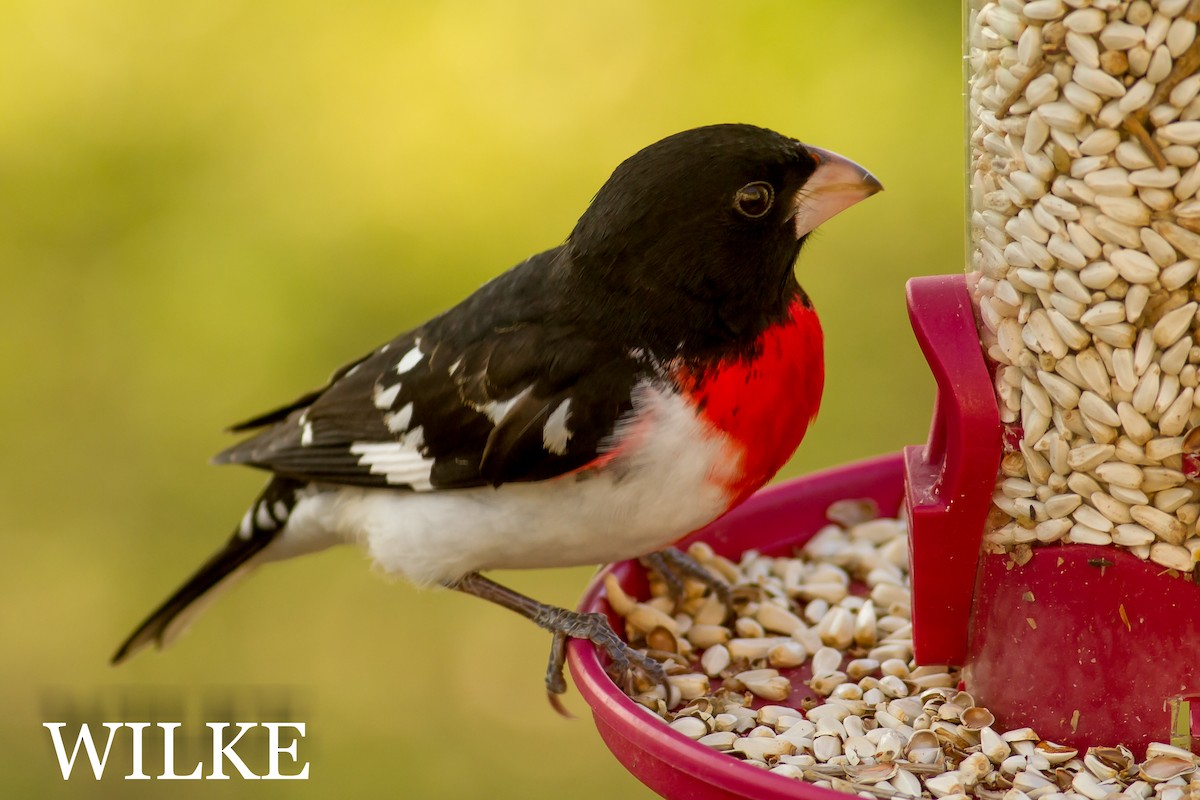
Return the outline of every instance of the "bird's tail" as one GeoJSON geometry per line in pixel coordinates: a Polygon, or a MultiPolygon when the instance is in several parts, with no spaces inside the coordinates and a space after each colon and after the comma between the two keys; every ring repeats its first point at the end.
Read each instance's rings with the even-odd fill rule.
{"type": "Polygon", "coordinates": [[[205,562],[194,575],[148,616],[123,643],[112,657],[112,664],[117,665],[152,643],[161,649],[175,640],[210,602],[248,573],[260,559],[256,558],[279,534],[296,499],[297,481],[276,477],[269,483],[226,545],[205,562]]]}

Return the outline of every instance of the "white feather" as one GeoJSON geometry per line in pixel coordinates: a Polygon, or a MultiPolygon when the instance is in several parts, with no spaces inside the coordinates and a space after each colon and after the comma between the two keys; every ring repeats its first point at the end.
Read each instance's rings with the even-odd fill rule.
{"type": "Polygon", "coordinates": [[[530,394],[533,386],[529,386],[516,395],[506,400],[498,400],[485,403],[477,407],[495,426],[499,426],[512,408],[516,404],[530,394]]]}
{"type": "Polygon", "coordinates": [[[249,539],[254,531],[253,522],[253,509],[249,509],[244,514],[240,522],[237,532],[238,537],[242,539],[249,539]]]}
{"type": "Polygon", "coordinates": [[[419,491],[431,490],[430,476],[434,460],[422,455],[410,442],[420,439],[424,433],[419,427],[405,436],[405,441],[385,443],[359,442],[352,445],[350,449],[353,454],[360,456],[358,464],[369,467],[370,473],[383,475],[389,484],[408,485],[419,491]]]}
{"type": "Polygon", "coordinates": [[[548,452],[558,455],[565,454],[571,433],[566,424],[569,417],[571,402],[569,398],[560,402],[549,416],[543,427],[542,435],[543,445],[548,452]]]}
{"type": "Polygon", "coordinates": [[[401,388],[402,383],[398,383],[386,388],[376,385],[373,398],[375,407],[381,410],[385,410],[390,409],[396,398],[401,388]]]}
{"type": "Polygon", "coordinates": [[[398,411],[384,416],[384,420],[389,430],[396,434],[407,430],[412,418],[413,410],[413,405],[410,401],[398,411]]]}
{"type": "Polygon", "coordinates": [[[271,517],[269,508],[266,503],[260,502],[256,504],[256,511],[254,519],[256,525],[259,529],[269,531],[274,530],[277,526],[275,520],[271,517]]]}
{"type": "Polygon", "coordinates": [[[420,349],[419,344],[412,347],[399,361],[396,366],[396,370],[397,374],[404,374],[414,368],[420,362],[424,355],[420,349]]]}
{"type": "Polygon", "coordinates": [[[423,426],[417,426],[404,434],[399,441],[401,447],[407,450],[419,450],[424,444],[424,431],[423,426]]]}

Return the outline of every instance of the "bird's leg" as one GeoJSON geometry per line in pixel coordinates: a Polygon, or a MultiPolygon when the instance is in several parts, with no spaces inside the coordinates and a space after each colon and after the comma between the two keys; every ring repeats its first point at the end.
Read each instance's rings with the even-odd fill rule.
{"type": "Polygon", "coordinates": [[[516,612],[553,634],[551,652],[546,675],[546,686],[552,696],[563,693],[567,687],[563,673],[567,638],[582,638],[592,642],[609,656],[610,662],[606,669],[613,680],[631,690],[635,670],[640,672],[654,684],[665,683],[665,671],[658,661],[632,648],[618,637],[603,614],[578,612],[541,603],[475,573],[469,573],[450,586],[455,589],[495,603],[516,612]]]}
{"type": "Polygon", "coordinates": [[[728,609],[732,609],[732,597],[729,585],[721,578],[714,574],[685,552],[677,548],[672,547],[646,555],[641,560],[645,566],[657,572],[663,579],[671,596],[677,603],[684,599],[684,579],[690,577],[709,587],[720,602],[728,609]]]}

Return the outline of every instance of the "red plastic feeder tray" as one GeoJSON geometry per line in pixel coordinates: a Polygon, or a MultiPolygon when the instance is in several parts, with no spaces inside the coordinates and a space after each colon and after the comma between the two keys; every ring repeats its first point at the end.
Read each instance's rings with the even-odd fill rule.
{"type": "MultiPolygon", "coordinates": [[[[683,542],[706,541],[719,554],[736,561],[749,548],[770,555],[788,555],[826,524],[825,511],[835,500],[873,498],[883,515],[907,514],[909,525],[915,659],[919,664],[962,664],[968,691],[997,717],[996,730],[1032,726],[1043,739],[1076,746],[1124,744],[1139,753],[1150,741],[1169,741],[1192,730],[1185,700],[1200,695],[1200,588],[1118,548],[1071,544],[1037,547],[1028,563],[1018,567],[1007,554],[981,554],[982,537],[1002,451],[1001,430],[991,378],[983,360],[964,276],[940,276],[909,281],[909,316],[939,388],[928,443],[894,454],[803,477],[765,490],[683,542]]],[[[652,720],[609,679],[592,644],[579,640],[570,643],[569,664],[578,688],[591,707],[599,733],[620,762],[651,789],[668,798],[804,798],[832,800],[846,795],[758,769],[704,746],[652,720]]],[[[644,576],[636,561],[606,567],[589,585],[579,608],[608,614],[616,630],[623,629],[603,596],[603,577],[611,571],[631,595],[646,596],[644,576]]],[[[792,670],[791,679],[800,689],[808,671],[792,670]]]]}

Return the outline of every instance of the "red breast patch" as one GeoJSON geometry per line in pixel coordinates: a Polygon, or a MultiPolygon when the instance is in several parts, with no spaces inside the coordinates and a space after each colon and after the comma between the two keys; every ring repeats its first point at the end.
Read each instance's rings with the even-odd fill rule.
{"type": "Polygon", "coordinates": [[[700,418],[729,439],[729,459],[740,459],[740,469],[732,470],[733,480],[726,482],[733,507],[770,480],[794,453],[818,409],[824,383],[823,336],[815,311],[797,299],[789,309],[789,318],[766,329],[757,340],[750,356],[730,357],[697,373],[684,368],[675,375],[684,393],[700,408],[700,418]]]}

